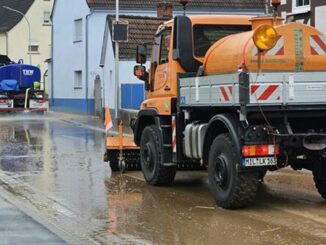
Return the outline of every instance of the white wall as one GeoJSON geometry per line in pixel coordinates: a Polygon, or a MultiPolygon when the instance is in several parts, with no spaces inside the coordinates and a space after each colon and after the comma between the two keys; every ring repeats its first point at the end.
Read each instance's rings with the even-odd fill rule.
{"type": "Polygon", "coordinates": [[[106,10],[105,12],[98,12],[91,14],[88,18],[88,56],[86,60],[84,65],[88,65],[88,96],[90,99],[94,98],[94,82],[96,75],[100,75],[102,80],[102,69],[99,67],[102,48],[105,25],[107,14],[106,10]]]}
{"type": "Polygon", "coordinates": [[[85,62],[86,58],[85,53],[85,43],[86,38],[85,31],[86,16],[89,11],[86,1],[76,0],[57,0],[55,6],[52,18],[53,26],[53,57],[52,61],[53,67],[53,72],[52,76],[53,80],[53,90],[54,98],[85,98],[85,62]],[[81,42],[74,42],[74,20],[81,18],[83,21],[83,37],[81,42]],[[74,89],[74,70],[83,70],[83,78],[82,89],[74,89]]]}
{"type": "Polygon", "coordinates": [[[101,12],[91,13],[85,1],[81,0],[72,0],[68,2],[63,0],[57,0],[53,17],[53,68],[54,98],[65,99],[94,99],[94,82],[96,75],[102,76],[102,70],[99,66],[102,46],[105,23],[107,12],[101,12]],[[74,20],[81,18],[83,21],[83,40],[80,42],[74,42],[74,20]],[[83,81],[82,89],[74,89],[74,71],[82,70],[83,81]]]}
{"type": "Polygon", "coordinates": [[[326,6],[319,6],[321,7],[316,7],[315,12],[315,24],[316,28],[322,32],[326,35],[326,22],[325,20],[326,6]]]}

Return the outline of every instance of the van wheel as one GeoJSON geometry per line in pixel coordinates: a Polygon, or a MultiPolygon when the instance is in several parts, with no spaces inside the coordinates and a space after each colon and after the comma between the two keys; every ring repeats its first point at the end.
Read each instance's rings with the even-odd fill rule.
{"type": "Polygon", "coordinates": [[[235,146],[230,138],[229,134],[221,134],[215,138],[211,147],[209,154],[208,166],[209,186],[217,205],[227,209],[234,209],[246,206],[252,202],[256,195],[258,186],[258,173],[254,172],[238,172],[237,168],[237,164],[240,164],[240,158],[235,146]]]}
{"type": "Polygon", "coordinates": [[[163,141],[161,132],[157,126],[152,125],[146,127],[143,132],[141,138],[140,146],[140,150],[141,168],[145,178],[146,182],[152,185],[170,185],[174,180],[176,172],[176,166],[163,166],[163,141]]]}

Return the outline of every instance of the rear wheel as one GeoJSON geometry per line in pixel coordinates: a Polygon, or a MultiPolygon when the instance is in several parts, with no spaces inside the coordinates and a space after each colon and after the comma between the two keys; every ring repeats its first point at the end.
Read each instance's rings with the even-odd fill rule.
{"type": "Polygon", "coordinates": [[[119,164],[119,151],[117,150],[110,150],[108,154],[108,157],[110,165],[112,172],[120,171],[119,164]]]}
{"type": "Polygon", "coordinates": [[[158,127],[154,125],[146,127],[143,132],[141,137],[140,148],[141,167],[146,181],[152,185],[170,185],[174,180],[176,172],[176,166],[163,166],[163,143],[162,135],[158,127]]]}
{"type": "Polygon", "coordinates": [[[215,138],[211,147],[209,154],[208,168],[209,186],[212,193],[217,204],[223,208],[232,209],[240,208],[246,206],[252,202],[256,195],[258,186],[258,173],[248,172],[239,172],[236,165],[240,162],[239,154],[229,135],[230,134],[221,134],[215,138]]]}
{"type": "Polygon", "coordinates": [[[267,172],[267,170],[261,170],[263,171],[259,171],[258,174],[258,178],[260,182],[264,182],[264,177],[266,176],[267,172]]]}

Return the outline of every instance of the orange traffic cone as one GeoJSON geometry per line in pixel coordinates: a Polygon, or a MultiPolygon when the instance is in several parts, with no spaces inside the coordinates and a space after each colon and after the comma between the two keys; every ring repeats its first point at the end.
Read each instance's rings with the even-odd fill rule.
{"type": "Polygon", "coordinates": [[[105,112],[105,120],[104,124],[106,132],[111,131],[109,130],[113,129],[113,124],[110,111],[109,107],[106,107],[105,112]]]}

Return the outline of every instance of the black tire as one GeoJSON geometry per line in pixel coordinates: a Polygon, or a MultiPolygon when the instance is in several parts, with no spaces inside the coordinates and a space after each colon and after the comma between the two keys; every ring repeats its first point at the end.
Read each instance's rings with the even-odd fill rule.
{"type": "Polygon", "coordinates": [[[209,186],[217,205],[227,209],[234,209],[243,207],[248,205],[252,202],[256,195],[258,187],[258,173],[252,172],[239,172],[236,165],[240,163],[240,158],[235,146],[230,138],[229,134],[221,134],[215,138],[212,145],[209,153],[208,168],[209,186]]]}
{"type": "Polygon", "coordinates": [[[318,191],[322,198],[324,198],[326,201],[326,179],[321,177],[319,173],[315,170],[314,169],[313,174],[315,185],[318,191]]]}
{"type": "Polygon", "coordinates": [[[140,148],[140,152],[141,168],[145,178],[146,182],[152,185],[171,185],[174,180],[176,172],[176,167],[170,166],[163,166],[163,142],[162,135],[158,127],[154,125],[146,127],[143,132],[141,137],[140,148]]]}
{"type": "Polygon", "coordinates": [[[113,172],[115,172],[120,171],[119,162],[119,150],[110,150],[107,152],[110,164],[111,170],[113,172]]]}
{"type": "Polygon", "coordinates": [[[259,171],[258,174],[258,178],[260,182],[264,182],[264,177],[266,176],[267,172],[267,170],[261,170],[263,171],[259,171]]]}

